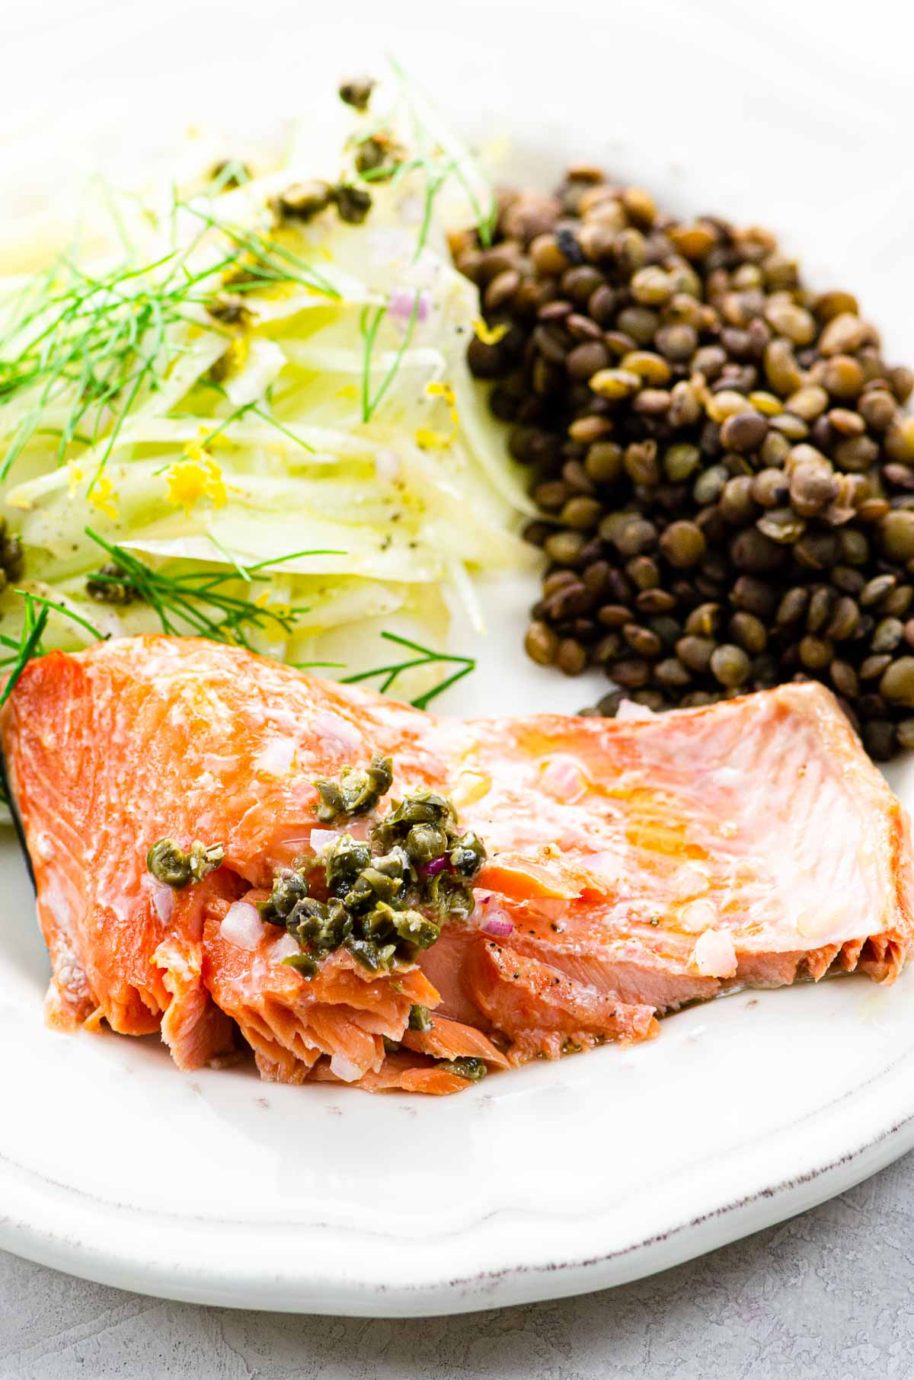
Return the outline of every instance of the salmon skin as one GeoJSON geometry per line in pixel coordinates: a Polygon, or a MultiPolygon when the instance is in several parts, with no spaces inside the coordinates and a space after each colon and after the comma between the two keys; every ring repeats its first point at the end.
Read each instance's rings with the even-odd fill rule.
{"type": "Polygon", "coordinates": [[[447,1093],[467,1087],[464,1060],[491,1069],[657,1034],[657,1016],[741,985],[770,987],[857,970],[882,983],[894,979],[909,954],[912,936],[912,859],[905,814],[864,753],[830,693],[818,684],[790,684],[720,704],[627,722],[553,715],[469,721],[435,716],[371,693],[314,678],[269,659],[208,641],[155,636],[112,640],[75,655],[49,654],[27,665],[0,718],[7,770],[35,871],[38,915],[53,963],[47,1014],[56,1025],[161,1035],[181,1069],[196,1068],[250,1046],[263,1077],[284,1082],[342,1080],[368,1089],[447,1093]],[[223,921],[236,900],[262,900],[277,870],[313,853],[318,795],[313,780],[366,764],[375,753],[394,759],[394,796],[421,786],[446,794],[489,849],[469,921],[451,921],[417,962],[374,974],[343,949],[331,953],[311,979],[282,962],[297,946],[283,930],[259,921],[242,935],[223,921]],[[203,880],[173,893],[146,871],[147,849],[162,837],[224,845],[224,863],[203,880]],[[409,1026],[414,1005],[432,1011],[424,1030],[409,1026]]]}

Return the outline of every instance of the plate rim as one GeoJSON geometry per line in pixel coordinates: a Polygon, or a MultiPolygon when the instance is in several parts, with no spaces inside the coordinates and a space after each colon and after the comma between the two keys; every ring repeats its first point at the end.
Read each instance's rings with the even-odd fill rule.
{"type": "MultiPolygon", "coordinates": [[[[256,1241],[277,1224],[226,1222],[158,1212],[152,1208],[122,1205],[57,1181],[0,1153],[0,1190],[23,1179],[51,1187],[69,1203],[94,1202],[115,1222],[122,1221],[120,1251],[105,1250],[81,1237],[78,1208],[55,1229],[22,1220],[0,1209],[0,1249],[96,1283],[181,1302],[272,1312],[386,1319],[467,1314],[492,1308],[535,1303],[612,1288],[676,1266],[810,1209],[883,1168],[914,1146],[914,1096],[906,1092],[899,1056],[886,1070],[807,1115],[817,1120],[865,1088],[878,1098],[878,1127],[832,1155],[794,1175],[788,1175],[608,1251],[582,1256],[567,1253],[545,1262],[515,1262],[456,1275],[389,1284],[328,1277],[322,1280],[256,1268],[242,1274],[213,1272],[213,1264],[187,1263],[180,1252],[192,1230],[245,1227],[256,1241]],[[143,1254],[144,1237],[133,1228],[143,1218],[173,1241],[171,1253],[143,1254]],[[125,1238],[137,1241],[141,1249],[125,1247],[125,1238]]],[[[294,1223],[304,1246],[309,1231],[332,1232],[343,1238],[351,1230],[339,1224],[294,1223]]],[[[470,1234],[477,1223],[469,1223],[459,1234],[470,1234]]],[[[539,1218],[544,1230],[549,1218],[539,1218]]]]}

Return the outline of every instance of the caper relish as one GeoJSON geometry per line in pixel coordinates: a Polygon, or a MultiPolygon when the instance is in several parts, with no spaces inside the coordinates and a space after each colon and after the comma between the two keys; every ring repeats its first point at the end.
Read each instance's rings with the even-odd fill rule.
{"type": "MultiPolygon", "coordinates": [[[[436,942],[446,921],[468,919],[475,905],[471,883],[485,862],[486,850],[474,832],[461,833],[453,805],[446,797],[422,788],[409,793],[374,824],[367,842],[343,833],[320,856],[276,872],[270,897],[258,906],[263,920],[287,929],[303,950],[286,961],[308,976],[315,971],[319,960],[342,946],[373,972],[389,971],[396,962],[411,962],[419,951],[436,942]]],[[[315,782],[322,800],[316,815],[324,823],[368,813],[390,789],[394,778],[390,758],[374,757],[366,770],[345,769],[339,781],[322,778],[315,782]]]]}
{"type": "Polygon", "coordinates": [[[320,777],[314,783],[322,800],[317,810],[317,818],[323,823],[334,823],[337,819],[368,813],[391,788],[393,776],[391,759],[374,755],[367,769],[344,768],[339,781],[320,777]]]}
{"type": "Polygon", "coordinates": [[[221,865],[224,857],[224,849],[222,844],[207,845],[195,840],[187,851],[168,838],[162,838],[151,847],[147,855],[147,868],[155,879],[175,889],[180,889],[193,882],[198,882],[221,865]]]}

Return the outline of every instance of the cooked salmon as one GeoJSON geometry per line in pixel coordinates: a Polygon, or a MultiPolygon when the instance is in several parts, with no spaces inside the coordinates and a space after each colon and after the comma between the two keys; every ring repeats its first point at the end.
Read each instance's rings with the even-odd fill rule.
{"type": "Polygon", "coordinates": [[[327,682],[241,650],[202,640],[144,637],[109,641],[77,655],[52,653],[28,664],[3,711],[0,727],[8,774],[35,873],[38,913],[53,965],[47,1013],[55,1024],[141,1035],[159,1031],[179,1067],[188,1070],[250,1048],[263,1077],[289,1083],[336,1080],[375,1090],[449,1093],[467,1087],[466,1067],[494,1069],[657,1034],[660,1015],[739,986],[770,987],[857,970],[882,983],[894,979],[911,950],[912,858],[905,814],[864,753],[830,693],[818,684],[791,684],[720,704],[626,722],[546,715],[485,720],[438,717],[359,689],[327,682]],[[314,781],[365,764],[377,753],[393,759],[394,797],[423,786],[447,796],[487,846],[487,861],[474,882],[475,908],[414,960],[376,973],[343,948],[332,951],[310,976],[283,961],[298,949],[292,935],[260,920],[255,904],[267,896],[277,871],[315,853],[319,797],[314,781]],[[223,845],[222,864],[199,881],[174,892],[149,875],[146,852],[162,837],[223,845]]]}

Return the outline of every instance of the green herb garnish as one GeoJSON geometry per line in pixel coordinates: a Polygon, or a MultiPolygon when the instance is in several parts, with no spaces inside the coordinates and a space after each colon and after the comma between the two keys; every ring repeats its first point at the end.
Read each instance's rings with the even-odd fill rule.
{"type": "Polygon", "coordinates": [[[79,266],[71,250],[28,286],[11,309],[11,322],[0,338],[0,403],[23,399],[28,404],[12,431],[0,467],[0,479],[5,478],[23,449],[38,432],[58,434],[58,461],[63,462],[72,443],[97,449],[97,466],[89,486],[90,490],[110,457],[125,422],[141,402],[155,393],[188,347],[176,340],[174,328],[187,325],[232,339],[214,313],[204,317],[198,309],[220,301],[224,286],[230,282],[234,294],[256,292],[294,284],[337,301],[340,295],[328,279],[298,255],[266,234],[222,221],[198,205],[175,198],[171,222],[183,211],[200,221],[201,231],[183,248],[174,247],[151,262],[137,263],[134,254],[110,271],[93,276],[79,266]],[[205,267],[192,267],[192,258],[207,235],[216,250],[205,267]],[[62,411],[62,421],[52,429],[43,423],[49,408],[62,411]]]}
{"type": "Polygon", "coordinates": [[[0,670],[11,667],[0,695],[0,708],[7,701],[24,669],[30,661],[47,654],[41,640],[45,631],[51,611],[58,612],[88,631],[98,640],[104,640],[105,635],[75,611],[42,596],[20,589],[13,591],[24,599],[24,612],[18,641],[0,633],[0,646],[10,650],[10,656],[0,658],[0,670]]]}
{"type": "Polygon", "coordinates": [[[476,662],[474,658],[453,654],[437,652],[416,642],[388,631],[382,631],[381,638],[416,653],[414,657],[395,663],[379,667],[342,678],[343,683],[354,684],[374,679],[381,679],[380,692],[387,693],[398,677],[405,672],[429,665],[456,665],[459,669],[437,685],[410,701],[416,708],[425,709],[438,696],[475,670],[476,662]]]}
{"type": "Polygon", "coordinates": [[[248,583],[269,581],[260,572],[303,556],[341,553],[327,550],[305,550],[249,565],[235,563],[230,571],[199,570],[175,574],[151,567],[121,546],[109,543],[88,527],[85,533],[112,558],[88,578],[87,591],[98,601],[124,604],[131,598],[140,599],[155,610],[164,633],[178,634],[190,631],[213,640],[250,647],[248,631],[278,629],[288,634],[293,632],[297,616],[308,610],[298,607],[278,611],[232,592],[233,583],[240,579],[248,583]]]}
{"type": "Polygon", "coordinates": [[[363,343],[363,356],[361,386],[361,416],[363,422],[369,422],[380,405],[392,385],[412,338],[418,316],[421,294],[417,291],[414,295],[413,304],[403,337],[395,354],[394,358],[376,390],[372,393],[371,378],[373,366],[373,354],[377,335],[388,310],[388,304],[362,308],[359,319],[359,329],[363,343]]]}

